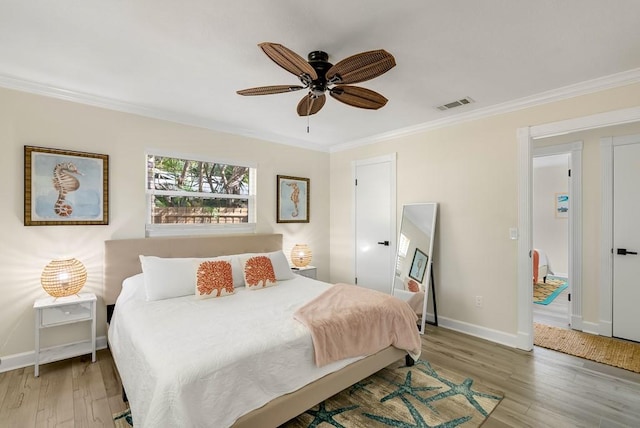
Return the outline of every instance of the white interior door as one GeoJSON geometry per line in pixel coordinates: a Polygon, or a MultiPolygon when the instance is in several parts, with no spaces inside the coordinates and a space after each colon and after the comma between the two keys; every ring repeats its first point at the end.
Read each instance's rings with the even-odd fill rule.
{"type": "Polygon", "coordinates": [[[355,264],[356,283],[362,286],[391,294],[393,275],[393,257],[395,253],[395,162],[395,157],[385,157],[356,162],[354,172],[356,181],[355,192],[355,243],[356,247],[355,264]]]}
{"type": "Polygon", "coordinates": [[[613,151],[613,300],[613,336],[640,342],[640,312],[637,307],[640,301],[640,254],[640,228],[638,224],[640,216],[640,148],[640,138],[637,143],[614,146],[613,151]]]}

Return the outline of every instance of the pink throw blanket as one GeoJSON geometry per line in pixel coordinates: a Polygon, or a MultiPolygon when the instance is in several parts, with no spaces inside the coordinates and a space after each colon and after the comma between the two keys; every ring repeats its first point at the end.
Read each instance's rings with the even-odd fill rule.
{"type": "Polygon", "coordinates": [[[416,325],[417,316],[407,303],[387,294],[353,285],[336,284],[317,297],[300,308],[294,314],[294,318],[306,326],[311,331],[315,352],[315,362],[318,367],[346,358],[370,355],[392,345],[400,349],[406,350],[413,359],[417,360],[421,351],[421,339],[416,325]]]}

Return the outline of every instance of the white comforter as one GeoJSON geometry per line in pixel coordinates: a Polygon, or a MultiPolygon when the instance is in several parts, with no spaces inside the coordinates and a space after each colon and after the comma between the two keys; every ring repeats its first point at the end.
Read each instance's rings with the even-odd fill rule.
{"type": "Polygon", "coordinates": [[[302,277],[280,282],[277,286],[259,290],[238,289],[235,295],[201,301],[194,296],[148,302],[144,300],[143,279],[140,275],[127,280],[123,287],[108,333],[110,346],[128,396],[135,427],[212,427],[219,428],[231,426],[239,417],[279,396],[293,391],[358,359],[348,359],[319,368],[314,365],[314,352],[310,332],[293,318],[295,310],[324,291],[330,285],[302,277]]]}

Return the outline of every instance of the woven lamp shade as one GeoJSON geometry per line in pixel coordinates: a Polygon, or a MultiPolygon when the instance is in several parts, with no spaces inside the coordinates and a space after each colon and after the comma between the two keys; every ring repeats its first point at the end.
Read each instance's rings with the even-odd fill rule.
{"type": "Polygon", "coordinates": [[[308,265],[311,261],[312,257],[312,253],[308,245],[304,244],[296,244],[293,248],[291,252],[291,260],[293,264],[297,267],[304,267],[308,265]]]}
{"type": "Polygon", "coordinates": [[[84,285],[86,281],[87,275],[86,268],[81,262],[74,258],[67,259],[57,259],[52,261],[45,267],[41,276],[41,283],[44,290],[50,295],[54,297],[63,297],[77,294],[84,285]]]}

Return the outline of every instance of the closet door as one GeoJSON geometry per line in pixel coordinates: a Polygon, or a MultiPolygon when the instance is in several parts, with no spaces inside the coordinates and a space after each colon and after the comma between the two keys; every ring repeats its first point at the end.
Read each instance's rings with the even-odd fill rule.
{"type": "Polygon", "coordinates": [[[640,186],[640,136],[635,144],[617,145],[613,147],[613,336],[640,342],[640,311],[638,305],[640,301],[640,239],[640,186]]]}

